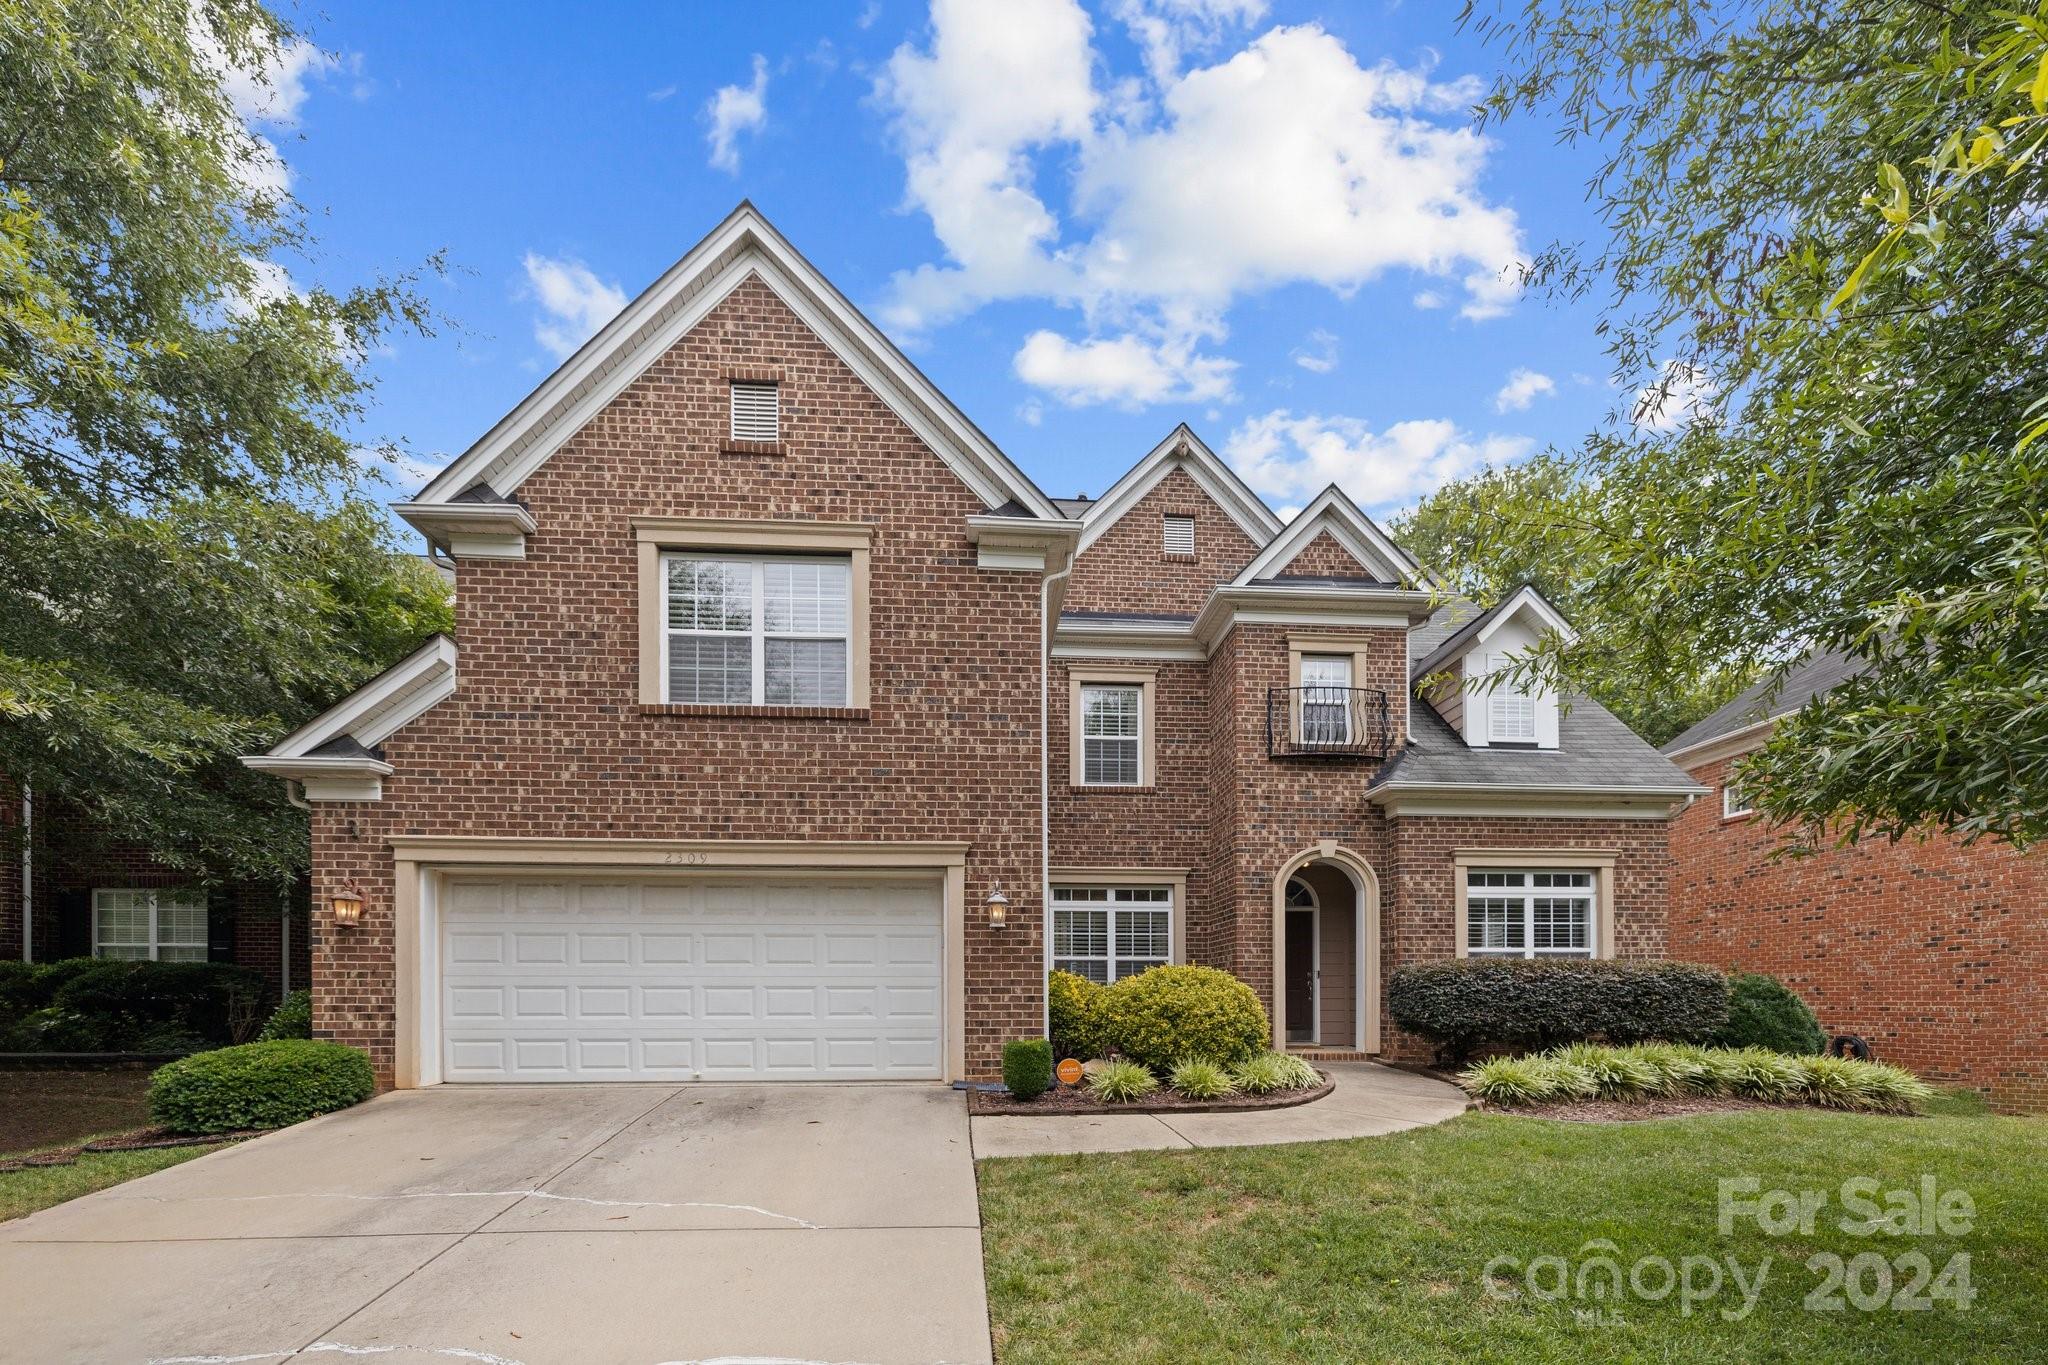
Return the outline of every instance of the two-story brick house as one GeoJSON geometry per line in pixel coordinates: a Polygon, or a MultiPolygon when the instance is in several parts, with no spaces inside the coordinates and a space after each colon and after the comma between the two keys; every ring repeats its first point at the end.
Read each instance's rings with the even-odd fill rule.
{"type": "Polygon", "coordinates": [[[1531,592],[1481,614],[1440,600],[1420,568],[1334,488],[1285,525],[1184,427],[1092,502],[1049,499],[749,206],[742,206],[399,512],[457,564],[457,627],[251,763],[299,785],[313,808],[315,1029],[369,1049],[385,1081],[402,1086],[464,1080],[959,1078],[992,1074],[1004,1040],[1043,1034],[1045,973],[1055,965],[1106,978],[1172,960],[1236,971],[1268,1001],[1278,1041],[1401,1054],[1381,988],[1396,965],[1468,952],[1656,955],[1665,947],[1666,823],[1692,783],[1590,701],[1459,688],[1561,621],[1531,592]]]}

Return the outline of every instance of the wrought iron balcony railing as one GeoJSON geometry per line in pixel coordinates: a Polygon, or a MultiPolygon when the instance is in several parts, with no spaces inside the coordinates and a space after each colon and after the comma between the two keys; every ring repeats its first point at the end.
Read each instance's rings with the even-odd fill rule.
{"type": "Polygon", "coordinates": [[[1385,760],[1390,747],[1390,724],[1387,694],[1381,690],[1321,685],[1268,689],[1267,736],[1270,759],[1307,759],[1320,758],[1385,760]]]}

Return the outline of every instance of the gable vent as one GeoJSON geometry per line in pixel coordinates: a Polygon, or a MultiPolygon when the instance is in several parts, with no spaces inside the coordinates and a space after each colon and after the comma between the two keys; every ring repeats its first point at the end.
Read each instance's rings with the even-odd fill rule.
{"type": "Polygon", "coordinates": [[[1195,522],[1192,516],[1167,514],[1163,518],[1163,552],[1170,555],[1193,555],[1195,551],[1195,522]]]}
{"type": "Polygon", "coordinates": [[[731,383],[731,439],[735,441],[770,443],[779,442],[779,406],[778,385],[773,382],[735,382],[731,383]]]}

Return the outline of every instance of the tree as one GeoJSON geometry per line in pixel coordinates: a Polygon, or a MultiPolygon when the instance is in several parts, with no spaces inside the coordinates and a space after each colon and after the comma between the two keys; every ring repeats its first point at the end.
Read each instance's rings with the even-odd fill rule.
{"type": "Polygon", "coordinates": [[[1581,593],[1610,627],[1643,639],[1676,624],[1720,645],[1731,668],[1782,668],[1814,648],[1849,652],[1866,670],[1783,723],[1746,771],[1766,815],[1845,839],[1934,828],[2030,841],[2048,829],[2048,441],[2034,440],[2048,388],[2048,170],[2040,150],[2048,107],[2048,5],[2025,11],[1917,0],[1739,0],[1536,0],[1467,8],[1467,21],[1505,53],[1506,67],[1481,105],[1485,119],[1540,114],[1603,151],[1588,191],[1607,227],[1604,243],[1547,249],[1529,272],[1536,287],[1571,297],[1607,291],[1604,326],[1626,402],[1571,458],[1602,546],[1581,593]]]}
{"type": "Polygon", "coordinates": [[[362,418],[369,389],[362,359],[389,327],[430,325],[411,276],[337,292],[291,284],[286,265],[311,250],[301,211],[282,187],[274,151],[235,112],[228,81],[261,82],[301,37],[251,0],[129,0],[100,4],[11,0],[0,56],[0,775],[71,802],[112,831],[205,878],[287,877],[305,865],[304,827],[279,788],[235,762],[360,682],[450,618],[439,576],[395,547],[364,491],[367,473],[347,432],[362,418]]]}
{"type": "Polygon", "coordinates": [[[1394,537],[1460,595],[1490,606],[1525,584],[1534,586],[1574,624],[1582,642],[1556,662],[1567,683],[1592,697],[1653,743],[1662,743],[1734,695],[1751,679],[1731,666],[1715,640],[1675,621],[1656,631],[1636,630],[1632,609],[1616,622],[1610,602],[1584,590],[1608,542],[1593,522],[1598,498],[1569,460],[1546,454],[1444,485],[1391,524],[1394,537]]]}

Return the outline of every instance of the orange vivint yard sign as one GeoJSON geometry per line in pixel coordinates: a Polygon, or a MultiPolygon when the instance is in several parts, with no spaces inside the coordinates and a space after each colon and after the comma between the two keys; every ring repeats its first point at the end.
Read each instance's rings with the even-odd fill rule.
{"type": "Polygon", "coordinates": [[[1070,1086],[1078,1084],[1083,1076],[1083,1066],[1077,1059],[1069,1058],[1059,1062],[1056,1071],[1057,1078],[1063,1084],[1070,1086]]]}

